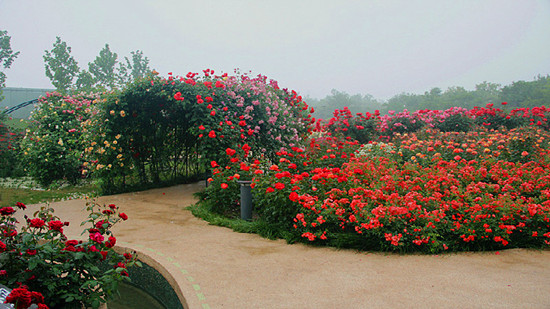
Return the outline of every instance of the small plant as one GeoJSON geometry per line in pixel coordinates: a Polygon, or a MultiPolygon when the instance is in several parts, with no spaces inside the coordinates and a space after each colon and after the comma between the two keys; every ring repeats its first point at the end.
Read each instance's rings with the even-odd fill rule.
{"type": "MultiPolygon", "coordinates": [[[[119,281],[129,281],[127,268],[135,265],[141,266],[135,255],[127,253],[119,254],[113,248],[116,243],[116,239],[110,229],[120,221],[128,219],[127,215],[123,213],[113,204],[106,206],[93,201],[87,203],[88,218],[80,225],[88,225],[83,232],[88,234],[88,241],[68,239],[62,229],[70,224],[61,220],[53,214],[54,209],[44,206],[30,218],[25,215],[26,222],[20,226],[13,214],[17,211],[12,207],[0,207],[0,282],[8,286],[20,286],[13,290],[21,292],[23,288],[39,292],[44,296],[45,304],[52,308],[79,308],[83,306],[97,308],[115,295],[119,281]]],[[[14,208],[25,209],[25,205],[18,202],[14,208]]]]}

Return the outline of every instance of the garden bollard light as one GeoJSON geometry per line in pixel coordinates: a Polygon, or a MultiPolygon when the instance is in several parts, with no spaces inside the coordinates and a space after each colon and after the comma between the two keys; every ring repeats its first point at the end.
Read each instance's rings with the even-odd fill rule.
{"type": "Polygon", "coordinates": [[[241,185],[240,189],[241,203],[240,208],[241,206],[241,219],[249,221],[251,221],[252,217],[252,202],[251,185],[252,181],[239,181],[237,182],[241,185]]]}

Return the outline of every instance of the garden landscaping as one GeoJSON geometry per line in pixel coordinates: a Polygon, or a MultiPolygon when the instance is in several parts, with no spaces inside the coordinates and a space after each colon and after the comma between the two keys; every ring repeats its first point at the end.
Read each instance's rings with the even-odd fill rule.
{"type": "MultiPolygon", "coordinates": [[[[216,74],[206,69],[202,74],[161,77],[156,73],[107,93],[78,94],[69,96],[53,92],[42,99],[23,138],[8,131],[0,142],[2,158],[5,162],[21,157],[23,170],[45,188],[61,181],[74,185],[91,180],[103,195],[196,181],[206,175],[208,186],[187,185],[185,201],[195,192],[198,202],[189,210],[212,223],[290,243],[301,242],[318,246],[357,249],[364,252],[424,253],[428,257],[352,253],[352,262],[363,278],[371,274],[393,273],[386,266],[375,264],[385,271],[370,268],[369,260],[421,261],[416,270],[394,267],[415,278],[428,270],[426,261],[437,261],[435,253],[483,251],[487,253],[472,256],[468,254],[444,255],[443,261],[460,261],[453,279],[464,281],[462,261],[487,259],[498,264],[503,254],[529,260],[530,265],[547,269],[541,261],[547,261],[550,242],[550,137],[548,117],[550,110],[545,107],[507,109],[505,102],[472,109],[452,108],[445,110],[391,111],[384,116],[380,112],[352,114],[347,108],[334,111],[334,117],[328,120],[315,120],[312,110],[295,91],[280,88],[277,83],[262,76],[216,74]],[[237,219],[240,207],[239,182],[251,181],[254,216],[251,222],[237,219]],[[524,250],[500,251],[512,248],[537,248],[536,252],[524,250]],[[540,262],[531,259],[538,254],[540,262]]],[[[241,265],[243,272],[255,270],[246,267],[249,257],[236,252],[238,247],[252,255],[261,256],[255,269],[260,273],[264,262],[274,274],[274,281],[291,281],[306,286],[312,282],[287,276],[310,264],[309,256],[296,256],[279,241],[260,240],[251,235],[233,236],[225,230],[213,229],[221,239],[201,261],[185,258],[196,243],[187,243],[189,236],[209,242],[196,232],[205,231],[206,226],[196,227],[184,207],[191,205],[173,200],[179,193],[171,187],[148,192],[170,191],[150,198],[147,192],[106,197],[101,211],[88,208],[87,241],[70,245],[49,211],[39,213],[37,219],[19,219],[29,234],[15,234],[13,214],[17,204],[1,208],[3,256],[17,260],[19,267],[4,273],[11,284],[20,278],[31,286],[35,268],[57,260],[45,257],[51,250],[37,244],[40,236],[55,244],[60,259],[68,258],[65,251],[78,252],[68,260],[85,261],[84,268],[95,259],[105,258],[116,241],[111,229],[133,246],[144,246],[181,264],[205,274],[225,265],[241,265]],[[119,230],[113,223],[127,219],[126,214],[116,216],[122,203],[134,222],[119,230]],[[259,242],[248,251],[246,243],[231,244],[232,236],[259,242]],[[279,264],[280,274],[266,257],[285,261],[279,264]],[[296,264],[276,252],[285,252],[302,263],[296,264]],[[36,226],[33,220],[41,220],[45,225],[36,226]],[[230,260],[215,260],[222,255],[230,260]]],[[[340,261],[330,260],[329,268],[306,269],[323,277],[347,276],[349,291],[366,292],[349,284],[360,284],[340,261]]],[[[124,279],[125,268],[137,263],[135,259],[113,254],[115,277],[105,279],[107,284],[124,279]]],[[[320,252],[335,259],[351,252],[300,246],[290,246],[301,252],[320,252]]],[[[218,289],[250,287],[252,294],[261,283],[226,286],[237,274],[223,278],[218,277],[218,289]]],[[[71,216],[81,216],[83,207],[77,210],[61,203],[55,203],[56,216],[67,210],[71,216]]],[[[94,307],[108,298],[110,294],[93,294],[93,300],[76,299],[94,307]]],[[[529,266],[526,270],[541,287],[550,285],[529,266]]],[[[487,300],[491,306],[505,303],[491,296],[487,300]]],[[[205,297],[200,286],[193,286],[199,300],[205,297]]],[[[286,289],[285,294],[295,301],[299,294],[286,289]]],[[[318,286],[319,295],[330,295],[324,286],[318,286]]],[[[483,284],[496,284],[479,278],[477,289],[483,284]]],[[[63,294],[68,303],[75,300],[73,295],[63,294]]],[[[450,297],[455,301],[465,301],[467,297],[450,297]]],[[[486,274],[484,265],[473,268],[486,274]]],[[[549,304],[539,297],[536,304],[549,304]]],[[[266,290],[260,295],[270,299],[266,290]]],[[[347,304],[357,306],[356,299],[347,304]]],[[[87,284],[95,283],[92,275],[87,284]]],[[[63,224],[67,234],[70,226],[63,224]]]]}
{"type": "MultiPolygon", "coordinates": [[[[174,278],[190,308],[332,308],[336,307],[355,308],[367,307],[378,308],[409,308],[414,307],[435,308],[456,308],[457,304],[469,308],[497,307],[506,308],[544,308],[550,306],[550,295],[546,292],[550,286],[550,250],[511,249],[487,252],[466,252],[429,255],[385,253],[316,247],[303,244],[288,245],[284,240],[269,240],[254,234],[236,233],[229,229],[212,225],[194,216],[185,208],[198,200],[192,194],[204,190],[204,182],[191,184],[102,197],[99,202],[114,203],[128,215],[129,219],[112,229],[118,240],[117,245],[136,250],[138,257],[149,257],[161,264],[174,278]]],[[[59,217],[72,222],[79,222],[87,218],[84,199],[51,203],[59,217]]],[[[64,228],[68,237],[84,237],[78,224],[72,224],[64,228]]],[[[25,212],[30,214],[40,207],[32,205],[25,212]]]]}

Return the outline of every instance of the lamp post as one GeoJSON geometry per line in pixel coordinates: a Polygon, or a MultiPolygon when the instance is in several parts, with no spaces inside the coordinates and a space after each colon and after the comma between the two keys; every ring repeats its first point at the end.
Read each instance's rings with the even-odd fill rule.
{"type": "Polygon", "coordinates": [[[251,185],[252,181],[246,180],[242,181],[237,182],[241,185],[240,190],[241,204],[240,202],[241,212],[241,219],[248,221],[251,221],[252,217],[252,202],[251,185]]]}

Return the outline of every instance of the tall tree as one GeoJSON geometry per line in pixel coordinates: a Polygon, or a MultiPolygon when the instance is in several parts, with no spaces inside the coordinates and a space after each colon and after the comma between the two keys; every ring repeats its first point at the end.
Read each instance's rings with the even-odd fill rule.
{"type": "Polygon", "coordinates": [[[118,70],[118,81],[121,86],[133,80],[143,77],[148,74],[151,70],[149,67],[149,60],[147,57],[143,56],[143,52],[139,50],[131,52],[132,57],[131,61],[128,57],[124,57],[125,62],[120,62],[118,70]]]}
{"type": "Polygon", "coordinates": [[[100,52],[93,62],[89,63],[89,71],[93,76],[96,82],[101,86],[107,88],[111,88],[115,87],[117,79],[115,73],[115,69],[117,62],[118,55],[110,50],[109,44],[105,44],[105,46],[100,52]]]}
{"type": "Polygon", "coordinates": [[[45,71],[46,75],[57,90],[63,93],[68,92],[73,84],[73,80],[78,74],[80,70],[76,61],[70,54],[71,52],[71,47],[67,46],[67,43],[61,40],[58,36],[51,51],[46,50],[43,57],[45,62],[45,71]]]}
{"type": "MultiPolygon", "coordinates": [[[[11,37],[9,36],[7,31],[0,30],[0,69],[8,69],[11,65],[20,52],[19,51],[15,52],[12,50],[10,40],[11,42],[11,37]]],[[[0,101],[3,101],[2,90],[5,87],[6,75],[3,71],[0,71],[0,101]]]]}
{"type": "Polygon", "coordinates": [[[96,82],[92,74],[86,70],[82,70],[78,75],[76,83],[76,89],[80,91],[84,91],[89,92],[93,91],[96,82]]]}

